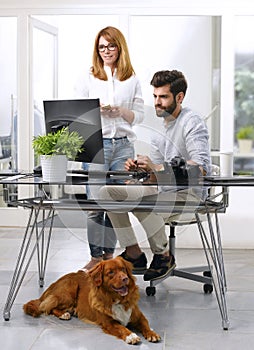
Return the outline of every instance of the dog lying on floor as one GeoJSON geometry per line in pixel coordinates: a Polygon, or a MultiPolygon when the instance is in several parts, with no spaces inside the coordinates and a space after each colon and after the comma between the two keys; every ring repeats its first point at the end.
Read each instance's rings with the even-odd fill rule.
{"type": "Polygon", "coordinates": [[[39,299],[32,300],[22,306],[25,313],[34,317],[38,317],[42,314],[52,314],[61,319],[65,320],[69,320],[72,315],[77,316],[80,320],[94,323],[100,326],[104,332],[115,336],[123,340],[129,344],[136,344],[141,341],[140,337],[125,327],[128,325],[141,332],[146,339],[151,342],[157,342],[161,339],[159,335],[151,329],[147,320],[141,311],[138,306],[139,293],[137,285],[135,283],[135,278],[132,274],[132,265],[121,257],[117,257],[110,260],[100,262],[91,270],[86,272],[81,270],[75,273],[70,273],[65,275],[49,286],[39,299]]]}

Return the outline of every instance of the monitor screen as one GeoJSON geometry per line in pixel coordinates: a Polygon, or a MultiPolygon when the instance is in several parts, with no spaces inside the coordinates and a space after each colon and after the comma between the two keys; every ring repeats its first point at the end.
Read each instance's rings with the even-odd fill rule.
{"type": "Polygon", "coordinates": [[[70,131],[76,131],[81,135],[82,135],[85,141],[82,147],[83,151],[76,156],[75,161],[103,164],[104,160],[103,143],[101,125],[100,104],[99,99],[77,99],[73,100],[51,100],[43,101],[45,118],[46,133],[54,132],[67,125],[70,131]]]}

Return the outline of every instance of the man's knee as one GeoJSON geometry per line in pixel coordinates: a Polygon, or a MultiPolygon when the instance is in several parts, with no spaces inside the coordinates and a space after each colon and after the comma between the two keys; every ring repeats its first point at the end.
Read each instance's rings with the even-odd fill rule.
{"type": "Polygon", "coordinates": [[[124,187],[120,186],[104,186],[100,189],[99,194],[99,198],[103,200],[123,200],[127,199],[128,196],[126,191],[125,191],[124,187]]]}

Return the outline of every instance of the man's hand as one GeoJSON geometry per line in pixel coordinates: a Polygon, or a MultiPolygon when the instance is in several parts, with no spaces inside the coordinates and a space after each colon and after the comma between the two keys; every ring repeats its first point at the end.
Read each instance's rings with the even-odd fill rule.
{"type": "Polygon", "coordinates": [[[155,164],[153,164],[151,160],[148,156],[142,155],[137,155],[137,161],[136,159],[137,167],[147,171],[150,171],[155,169],[155,164]]]}
{"type": "Polygon", "coordinates": [[[138,155],[136,160],[131,159],[129,158],[125,163],[125,169],[128,171],[132,171],[140,169],[147,171],[149,171],[153,169],[153,164],[148,156],[146,156],[138,155]]]}
{"type": "Polygon", "coordinates": [[[130,158],[125,162],[125,170],[130,171],[138,170],[137,169],[137,161],[130,158]]]}
{"type": "Polygon", "coordinates": [[[160,165],[152,163],[151,159],[147,156],[143,155],[137,155],[137,160],[129,159],[125,162],[125,169],[128,171],[132,171],[140,169],[144,170],[148,172],[153,171],[158,171],[162,169],[164,165],[160,164],[160,165]]]}
{"type": "MultiPolygon", "coordinates": [[[[206,174],[206,172],[200,164],[199,168],[200,170],[202,175],[205,176],[206,174]]],[[[199,165],[197,163],[192,160],[190,160],[186,162],[188,163],[186,164],[193,165],[199,165]]]]}

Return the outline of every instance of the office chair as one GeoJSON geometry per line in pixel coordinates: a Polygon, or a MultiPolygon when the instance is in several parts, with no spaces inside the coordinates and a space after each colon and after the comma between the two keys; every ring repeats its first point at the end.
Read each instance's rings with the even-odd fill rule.
{"type": "MultiPolygon", "coordinates": [[[[165,277],[150,281],[150,286],[146,288],[146,294],[149,296],[154,296],[156,292],[155,286],[170,276],[174,276],[183,278],[188,279],[194,281],[203,283],[203,289],[205,293],[212,293],[213,287],[211,273],[209,265],[193,267],[188,267],[181,269],[175,268],[170,274],[165,277]],[[197,273],[203,273],[203,276],[198,275],[197,273]]],[[[165,219],[165,225],[169,226],[170,230],[169,239],[169,249],[171,254],[176,257],[175,240],[176,242],[176,227],[197,224],[200,219],[201,222],[206,220],[205,215],[201,213],[197,220],[195,213],[184,213],[180,214],[177,214],[172,217],[165,219]]],[[[219,167],[213,164],[212,169],[212,175],[219,175],[219,167]]],[[[210,187],[209,192],[209,197],[215,193],[215,189],[210,187]]]]}
{"type": "MultiPolygon", "coordinates": [[[[218,213],[225,213],[228,202],[228,187],[214,187],[209,187],[207,200],[196,209],[195,213],[180,214],[165,220],[165,225],[169,225],[170,229],[169,240],[169,248],[172,255],[176,256],[175,244],[176,238],[176,227],[197,224],[202,244],[207,262],[207,265],[181,268],[175,268],[170,274],[165,277],[150,281],[150,285],[146,289],[147,296],[154,296],[156,292],[155,286],[171,276],[178,277],[198,282],[203,284],[203,290],[205,294],[209,294],[215,291],[218,304],[221,313],[223,329],[227,330],[229,325],[225,295],[227,289],[221,241],[220,228],[218,218],[218,213]],[[207,223],[207,228],[204,227],[207,223]]],[[[212,165],[212,175],[219,175],[220,171],[218,165],[212,165]]]]}
{"type": "MultiPolygon", "coordinates": [[[[185,213],[176,215],[165,220],[165,225],[168,225],[170,230],[169,239],[169,248],[172,255],[176,256],[176,228],[179,226],[187,226],[195,224],[197,225],[200,232],[204,250],[206,251],[207,239],[203,237],[204,233],[203,222],[208,221],[208,225],[211,225],[211,219],[210,214],[214,212],[218,207],[217,204],[223,202],[223,208],[224,206],[224,196],[227,194],[222,191],[228,191],[225,189],[222,190],[214,187],[209,188],[208,200],[210,206],[206,208],[199,208],[196,213],[185,213]],[[215,203],[215,207],[211,205],[215,203]],[[208,213],[209,217],[206,217],[208,213]]],[[[212,269],[212,265],[209,263],[203,266],[187,267],[181,269],[175,268],[168,276],[153,280],[150,281],[150,286],[146,288],[146,293],[149,297],[155,295],[156,291],[155,286],[167,278],[173,276],[179,277],[202,283],[203,283],[203,290],[205,294],[209,294],[213,292],[212,269]]],[[[219,175],[220,171],[219,167],[216,165],[212,165],[211,175],[219,175]]],[[[221,250],[219,254],[222,254],[221,250]]]]}

